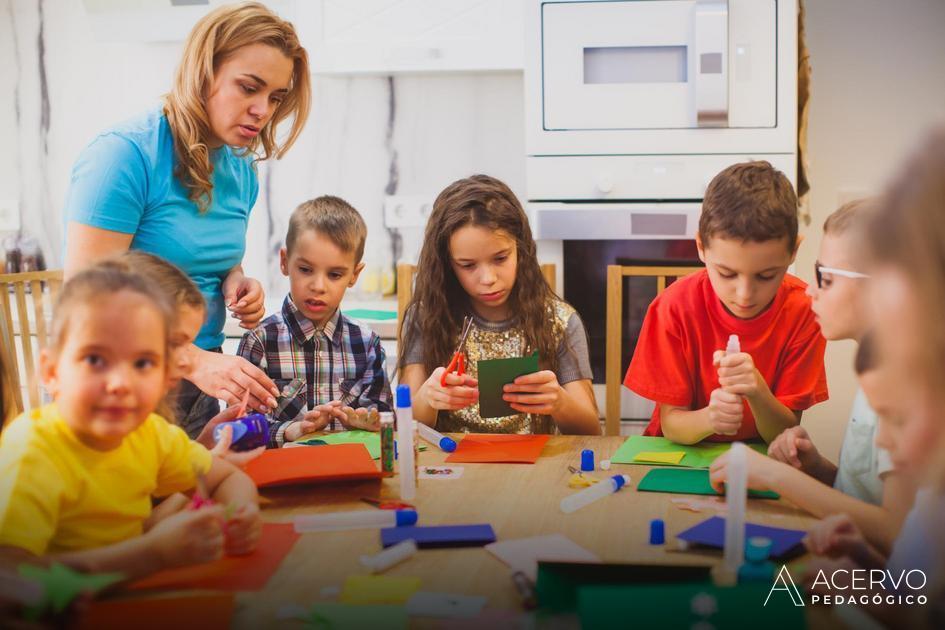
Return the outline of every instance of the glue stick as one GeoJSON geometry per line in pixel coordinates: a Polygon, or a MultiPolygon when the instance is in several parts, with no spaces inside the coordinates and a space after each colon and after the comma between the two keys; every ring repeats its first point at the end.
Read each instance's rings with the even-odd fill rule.
{"type": "Polygon", "coordinates": [[[415,498],[418,480],[417,459],[417,446],[416,425],[413,420],[411,396],[409,386],[402,384],[396,388],[396,412],[397,426],[400,485],[400,499],[409,501],[415,498]]]}
{"type": "MultiPolygon", "coordinates": [[[[740,353],[741,352],[740,345],[740,341],[738,335],[734,334],[730,334],[725,351],[725,355],[727,356],[740,353]]],[[[737,431],[732,432],[727,432],[726,435],[736,435],[737,431]]]]}
{"type": "Polygon", "coordinates": [[[728,508],[725,521],[724,556],[724,568],[736,575],[744,560],[745,546],[745,518],[747,491],[747,473],[746,446],[740,442],[734,442],[731,447],[728,466],[728,476],[726,484],[726,501],[728,508]]]}

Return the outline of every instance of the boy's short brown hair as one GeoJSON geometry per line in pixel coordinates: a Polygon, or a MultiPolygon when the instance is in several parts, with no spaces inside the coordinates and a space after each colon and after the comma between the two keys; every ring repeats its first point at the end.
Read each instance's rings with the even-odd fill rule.
{"type": "Polygon", "coordinates": [[[356,265],[362,260],[367,232],[366,224],[360,214],[349,204],[339,197],[326,195],[302,203],[293,212],[290,218],[286,241],[287,252],[291,254],[299,234],[306,229],[314,230],[325,236],[346,253],[354,253],[356,265]]]}
{"type": "Polygon", "coordinates": [[[761,242],[786,238],[789,251],[793,252],[798,237],[797,199],[794,189],[786,176],[766,161],[752,161],[729,166],[714,177],[706,189],[699,224],[699,234],[704,247],[708,247],[711,236],[719,236],[749,242],[761,242]]]}

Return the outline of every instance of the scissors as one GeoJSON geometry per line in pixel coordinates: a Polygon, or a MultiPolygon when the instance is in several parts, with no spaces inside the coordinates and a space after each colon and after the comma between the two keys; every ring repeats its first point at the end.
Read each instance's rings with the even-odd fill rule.
{"type": "Polygon", "coordinates": [[[465,353],[464,355],[465,344],[473,322],[472,317],[466,316],[464,319],[463,331],[457,348],[453,355],[451,360],[441,378],[440,383],[442,387],[446,387],[446,379],[447,375],[454,372],[458,375],[465,375],[465,353]]]}

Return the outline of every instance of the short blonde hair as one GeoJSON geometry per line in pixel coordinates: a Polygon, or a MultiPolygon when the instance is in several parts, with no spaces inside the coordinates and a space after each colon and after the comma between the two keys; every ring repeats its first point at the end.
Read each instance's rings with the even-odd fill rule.
{"type": "Polygon", "coordinates": [[[852,228],[864,221],[864,217],[870,210],[875,202],[875,200],[870,198],[863,198],[850,201],[845,203],[827,217],[823,225],[824,235],[839,236],[844,235],[850,232],[852,228]]]}
{"type": "Polygon", "coordinates": [[[360,214],[349,204],[339,197],[326,195],[302,203],[293,212],[290,218],[286,239],[286,250],[291,253],[300,233],[305,230],[313,230],[325,236],[346,253],[354,253],[356,264],[360,262],[363,256],[367,232],[366,224],[360,214]]]}

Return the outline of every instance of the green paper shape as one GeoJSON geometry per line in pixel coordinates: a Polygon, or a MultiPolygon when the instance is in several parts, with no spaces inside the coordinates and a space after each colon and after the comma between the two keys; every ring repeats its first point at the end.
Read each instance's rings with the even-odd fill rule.
{"type": "MultiPolygon", "coordinates": [[[[642,478],[637,487],[638,491],[701,495],[722,496],[711,487],[709,471],[705,469],[661,468],[653,468],[642,478]]],[[[758,491],[748,489],[749,498],[779,499],[780,497],[777,493],[770,491],[758,491]]]]}
{"type": "Polygon", "coordinates": [[[513,382],[517,377],[534,373],[539,371],[539,360],[538,353],[536,352],[529,356],[500,359],[478,360],[477,365],[477,373],[479,392],[479,412],[481,418],[491,418],[511,416],[520,413],[515,410],[502,398],[504,386],[513,382]]]}
{"type": "Polygon", "coordinates": [[[805,608],[795,606],[788,594],[778,593],[768,599],[771,584],[753,584],[730,587],[717,587],[710,584],[665,584],[661,585],[584,586],[578,590],[578,609],[581,629],[586,630],[611,630],[631,624],[643,628],[693,628],[702,621],[715,628],[759,627],[768,630],[797,630],[806,628],[805,608]],[[708,611],[700,611],[699,599],[709,601],[708,611]]]}
{"type": "Polygon", "coordinates": [[[124,579],[122,574],[86,574],[75,571],[68,567],[59,563],[53,563],[49,568],[24,563],[17,568],[20,576],[28,580],[39,583],[44,588],[44,597],[41,603],[29,610],[30,615],[34,620],[43,614],[47,609],[51,609],[54,614],[58,614],[65,610],[78,595],[85,593],[96,593],[101,590],[124,579]]]}
{"type": "Polygon", "coordinates": [[[372,458],[376,460],[380,458],[381,447],[379,433],[375,432],[360,430],[351,430],[314,436],[311,438],[297,441],[297,443],[309,445],[340,444],[350,444],[359,443],[364,445],[372,458]]]}
{"type": "Polygon", "coordinates": [[[385,321],[397,319],[397,311],[365,309],[352,309],[343,311],[345,316],[356,319],[369,320],[385,321]]]}
{"type": "Polygon", "coordinates": [[[367,628],[382,628],[386,630],[407,630],[408,616],[404,606],[382,605],[352,605],[329,602],[316,604],[312,607],[309,618],[304,620],[306,626],[320,630],[343,630],[367,628]]]}
{"type": "MultiPolygon", "coordinates": [[[[685,456],[679,464],[659,464],[663,466],[677,466],[687,468],[709,468],[714,461],[731,448],[731,443],[701,442],[695,445],[684,445],[678,444],[664,437],[646,436],[630,436],[617,450],[611,458],[611,463],[642,465],[653,465],[633,460],[639,452],[684,452],[685,456]]],[[[767,445],[762,443],[745,443],[751,448],[763,454],[767,455],[767,445]]]]}

